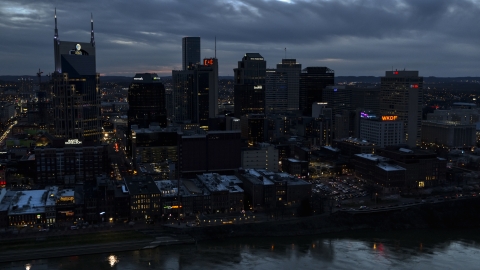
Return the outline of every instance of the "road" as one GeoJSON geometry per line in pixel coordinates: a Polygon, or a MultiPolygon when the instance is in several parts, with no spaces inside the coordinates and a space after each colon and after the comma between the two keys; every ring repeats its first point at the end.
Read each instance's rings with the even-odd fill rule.
{"type": "Polygon", "coordinates": [[[2,145],[10,132],[13,126],[17,124],[18,121],[16,120],[11,124],[10,124],[8,128],[5,131],[0,137],[0,145],[2,145]]]}

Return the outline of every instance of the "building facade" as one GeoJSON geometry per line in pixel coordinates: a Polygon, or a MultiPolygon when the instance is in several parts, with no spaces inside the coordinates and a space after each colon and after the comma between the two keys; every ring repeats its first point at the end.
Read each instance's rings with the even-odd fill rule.
{"type": "Polygon", "coordinates": [[[182,40],[182,70],[187,70],[191,69],[197,65],[198,64],[200,64],[201,54],[201,48],[200,37],[183,37],[182,40]]]}
{"type": "Polygon", "coordinates": [[[304,113],[302,114],[309,117],[312,113],[312,104],[315,102],[322,102],[322,96],[323,90],[326,86],[330,85],[334,85],[334,71],[326,67],[308,67],[303,69],[300,75],[299,98],[300,106],[299,104],[300,110],[304,113]]]}
{"type": "Polygon", "coordinates": [[[278,172],[279,168],[279,162],[278,149],[276,149],[274,145],[271,145],[267,143],[260,143],[256,147],[244,149],[242,151],[242,169],[263,169],[274,172],[278,172]]]}
{"type": "Polygon", "coordinates": [[[153,73],[139,73],[134,76],[128,90],[128,102],[129,106],[128,113],[128,118],[127,133],[128,137],[127,150],[130,154],[132,150],[131,141],[132,143],[131,132],[131,128],[133,124],[139,128],[148,128],[150,124],[156,123],[162,127],[167,127],[167,117],[165,99],[165,88],[158,75],[153,73]]]}
{"type": "Polygon", "coordinates": [[[52,75],[53,93],[54,123],[55,130],[54,136],[66,139],[77,139],[84,142],[99,143],[101,136],[100,100],[99,81],[99,75],[96,71],[96,51],[93,27],[93,18],[91,21],[91,39],[89,43],[83,42],[78,42],[60,41],[58,34],[57,23],[57,18],[55,13],[54,58],[55,56],[55,71],[52,75]]]}
{"type": "Polygon", "coordinates": [[[250,113],[265,113],[265,88],[266,66],[266,62],[263,57],[258,53],[246,53],[240,62],[238,62],[238,67],[234,69],[234,113],[235,117],[239,118],[244,115],[250,113]]]}
{"type": "Polygon", "coordinates": [[[361,112],[360,127],[360,139],[373,143],[381,148],[392,145],[397,145],[405,143],[404,136],[404,126],[402,121],[399,121],[397,117],[383,116],[378,117],[372,113],[368,114],[364,112],[361,112]]]}
{"type": "Polygon", "coordinates": [[[460,122],[444,121],[422,121],[422,145],[428,146],[445,147],[451,148],[454,147],[459,147],[459,148],[475,146],[477,141],[476,132],[476,124],[461,124],[460,122]]]}
{"type": "Polygon", "coordinates": [[[404,126],[404,136],[406,143],[409,147],[414,147],[421,144],[421,133],[423,98],[423,77],[418,77],[418,71],[386,71],[385,76],[381,77],[380,108],[381,115],[388,116],[396,116],[398,120],[403,122],[404,126]]]}

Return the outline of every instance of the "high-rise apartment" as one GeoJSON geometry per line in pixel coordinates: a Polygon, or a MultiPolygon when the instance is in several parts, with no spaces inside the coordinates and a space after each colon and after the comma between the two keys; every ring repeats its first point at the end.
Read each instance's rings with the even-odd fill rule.
{"type": "Polygon", "coordinates": [[[182,38],[182,70],[187,70],[192,69],[196,66],[194,65],[200,64],[201,55],[200,50],[200,37],[186,37],[182,38]]]}
{"type": "Polygon", "coordinates": [[[55,14],[54,54],[55,62],[55,71],[52,75],[53,90],[54,124],[54,133],[55,137],[61,137],[67,140],[77,140],[83,142],[99,142],[101,134],[100,103],[99,82],[99,75],[96,71],[95,44],[93,26],[93,16],[91,19],[91,38],[90,42],[80,42],[60,41],[58,33],[56,11],[55,14]]]}
{"type": "Polygon", "coordinates": [[[312,104],[316,102],[322,102],[322,96],[323,90],[326,86],[334,84],[334,71],[326,67],[308,67],[304,69],[300,75],[300,98],[299,96],[300,104],[300,111],[302,111],[304,116],[310,116],[312,113],[312,104]]]}
{"type": "Polygon", "coordinates": [[[251,113],[257,114],[265,112],[265,88],[266,66],[266,62],[263,57],[258,53],[246,53],[240,62],[238,62],[238,67],[234,69],[234,113],[235,117],[239,118],[243,115],[251,113]]]}
{"type": "Polygon", "coordinates": [[[423,77],[418,77],[418,71],[386,71],[386,75],[381,78],[380,107],[380,112],[382,116],[390,116],[397,117],[399,121],[403,121],[404,125],[404,137],[408,146],[413,147],[421,144],[421,132],[423,93],[423,77]]]}

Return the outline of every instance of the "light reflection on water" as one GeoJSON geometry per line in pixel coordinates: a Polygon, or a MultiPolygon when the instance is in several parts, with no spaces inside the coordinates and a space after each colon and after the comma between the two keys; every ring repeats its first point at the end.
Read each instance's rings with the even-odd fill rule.
{"type": "Polygon", "coordinates": [[[112,268],[119,262],[118,257],[114,255],[110,255],[108,258],[108,261],[110,265],[112,268]]]}
{"type": "Polygon", "coordinates": [[[8,270],[13,269],[87,269],[91,270],[100,269],[324,269],[437,269],[476,269],[480,263],[480,237],[479,230],[453,232],[449,231],[408,231],[383,233],[371,232],[356,232],[347,234],[327,235],[287,238],[248,238],[230,239],[219,241],[201,242],[197,245],[171,246],[148,250],[78,256],[0,264],[0,269],[8,270]]]}

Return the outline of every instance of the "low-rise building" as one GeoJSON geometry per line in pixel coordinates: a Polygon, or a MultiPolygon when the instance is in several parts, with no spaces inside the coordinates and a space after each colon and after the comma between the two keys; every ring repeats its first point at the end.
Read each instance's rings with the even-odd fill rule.
{"type": "Polygon", "coordinates": [[[477,141],[476,134],[476,125],[474,124],[465,123],[450,121],[422,121],[422,145],[429,146],[442,147],[446,147],[450,148],[455,147],[461,147],[459,148],[475,146],[477,141]]]}
{"type": "Polygon", "coordinates": [[[160,191],[151,176],[141,175],[143,176],[129,176],[124,178],[125,185],[128,192],[130,196],[130,219],[134,221],[144,220],[147,221],[153,219],[157,219],[162,215],[161,206],[161,195],[160,191]]]}
{"type": "Polygon", "coordinates": [[[39,225],[46,223],[45,214],[45,205],[46,199],[48,192],[47,190],[26,190],[24,191],[15,191],[8,211],[9,223],[10,226],[39,225]]]}
{"type": "Polygon", "coordinates": [[[240,172],[238,176],[242,180],[246,195],[247,195],[250,201],[250,208],[255,209],[261,208],[270,209],[286,206],[298,205],[303,200],[311,198],[312,184],[287,173],[277,173],[266,170],[255,170],[251,169],[240,172]]]}
{"type": "Polygon", "coordinates": [[[436,153],[430,151],[415,149],[409,149],[398,147],[393,148],[379,149],[378,154],[391,160],[395,164],[400,166],[406,169],[405,187],[410,188],[416,188],[431,187],[441,185],[446,182],[446,167],[447,163],[445,159],[437,157],[436,153]]]}
{"type": "Polygon", "coordinates": [[[246,148],[242,150],[242,168],[247,169],[264,169],[272,171],[277,172],[279,168],[279,160],[278,149],[276,149],[274,145],[271,145],[267,143],[259,143],[256,147],[246,148]]]}
{"type": "Polygon", "coordinates": [[[400,188],[406,187],[406,169],[392,162],[387,158],[373,154],[356,154],[352,160],[355,167],[355,174],[358,178],[366,181],[378,187],[382,187],[384,192],[389,193],[387,192],[395,193],[400,188]]]}
{"type": "Polygon", "coordinates": [[[211,197],[211,209],[213,213],[236,212],[240,212],[244,207],[243,202],[244,190],[237,184],[242,182],[235,176],[221,175],[214,173],[206,173],[201,175],[197,175],[197,178],[201,183],[208,191],[211,197]]]}
{"type": "Polygon", "coordinates": [[[282,170],[285,172],[289,173],[289,174],[299,178],[304,178],[304,179],[309,177],[308,170],[308,166],[309,162],[307,161],[290,158],[289,158],[282,160],[282,170]]]}

